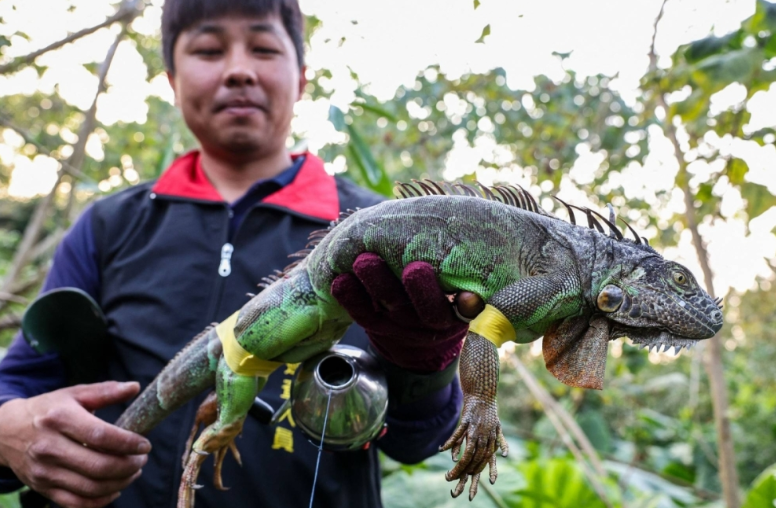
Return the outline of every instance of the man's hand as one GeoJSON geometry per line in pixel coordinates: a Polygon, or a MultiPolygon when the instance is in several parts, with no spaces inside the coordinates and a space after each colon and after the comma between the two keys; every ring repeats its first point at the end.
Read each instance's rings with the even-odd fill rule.
{"type": "Polygon", "coordinates": [[[114,426],[94,416],[91,411],[129,399],[139,392],[138,383],[103,382],[96,384],[74,386],[27,399],[15,399],[0,406],[0,465],[10,467],[23,483],[61,505],[70,508],[99,508],[116,499],[121,491],[140,475],[151,447],[149,441],[142,436],[114,426]]]}
{"type": "Polygon", "coordinates": [[[397,366],[419,373],[428,373],[441,371],[459,355],[469,325],[456,318],[450,301],[439,286],[432,265],[422,262],[412,262],[405,267],[400,281],[392,272],[385,261],[374,253],[364,253],[357,257],[353,266],[353,273],[340,274],[333,281],[331,291],[335,298],[358,324],[364,327],[374,348],[385,358],[397,366]]]}

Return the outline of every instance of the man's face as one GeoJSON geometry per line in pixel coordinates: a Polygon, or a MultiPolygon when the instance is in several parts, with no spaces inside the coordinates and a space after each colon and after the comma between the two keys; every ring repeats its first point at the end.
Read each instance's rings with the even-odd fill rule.
{"type": "Polygon", "coordinates": [[[294,46],[279,17],[272,15],[263,18],[230,16],[204,21],[182,32],[176,42],[173,55],[176,75],[167,74],[186,122],[205,150],[231,158],[239,159],[274,155],[279,150],[284,150],[295,103],[299,98],[306,82],[299,68],[294,46]]]}

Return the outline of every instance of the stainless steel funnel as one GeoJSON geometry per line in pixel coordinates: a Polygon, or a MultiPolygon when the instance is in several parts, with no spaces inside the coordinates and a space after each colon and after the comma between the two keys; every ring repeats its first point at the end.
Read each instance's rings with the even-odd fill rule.
{"type": "Polygon", "coordinates": [[[291,393],[290,403],[293,417],[302,430],[316,443],[320,443],[329,395],[331,399],[323,447],[328,450],[352,450],[366,447],[370,441],[377,437],[383,429],[388,402],[388,393],[386,379],[376,360],[366,352],[353,346],[337,345],[331,349],[305,361],[298,369],[291,393]]]}

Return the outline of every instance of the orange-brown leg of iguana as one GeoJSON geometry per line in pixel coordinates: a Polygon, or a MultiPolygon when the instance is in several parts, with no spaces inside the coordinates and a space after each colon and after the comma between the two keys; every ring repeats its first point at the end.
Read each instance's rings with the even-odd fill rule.
{"type": "MultiPolygon", "coordinates": [[[[216,467],[220,475],[220,465],[227,449],[233,446],[233,439],[242,432],[243,420],[220,426],[218,422],[206,428],[194,444],[183,472],[179,491],[178,508],[194,508],[194,491],[202,486],[196,485],[196,481],[202,464],[209,454],[216,454],[216,467]]],[[[216,484],[221,486],[221,478],[216,478],[216,484]]]]}
{"type": "Polygon", "coordinates": [[[214,423],[217,419],[217,395],[214,390],[206,398],[199,407],[195,416],[195,420],[185,446],[185,450],[182,459],[183,468],[185,468],[189,457],[189,453],[192,447],[195,437],[201,426],[208,426],[214,423]]]}
{"type": "Polygon", "coordinates": [[[480,474],[489,465],[489,479],[491,484],[496,481],[497,473],[495,458],[496,451],[501,448],[503,457],[507,455],[508,447],[502,432],[497,413],[496,396],[499,372],[499,362],[497,349],[491,342],[476,333],[469,332],[461,354],[459,370],[464,399],[461,421],[457,429],[439,451],[452,450],[453,460],[456,464],[445,476],[448,481],[460,480],[451,493],[454,498],[462,493],[469,477],[473,477],[469,492],[469,500],[473,499],[477,492],[480,474]],[[465,439],[466,443],[462,457],[458,460],[458,455],[465,439]]]}
{"type": "MultiPolygon", "coordinates": [[[[185,447],[186,451],[182,457],[183,467],[185,468],[188,462],[194,439],[201,426],[207,427],[213,424],[217,419],[217,396],[216,392],[211,392],[201,404],[196,414],[193,426],[185,447]]],[[[217,450],[214,456],[215,462],[214,477],[213,482],[215,487],[220,490],[227,490],[222,481],[222,468],[223,462],[226,456],[226,451],[230,450],[238,464],[242,465],[240,454],[233,440],[224,448],[217,450]]]]}
{"type": "MultiPolygon", "coordinates": [[[[220,476],[222,462],[228,449],[236,450],[233,441],[241,433],[244,420],[259,389],[263,386],[266,379],[232,373],[222,357],[216,376],[216,385],[217,393],[223,395],[218,398],[217,415],[216,421],[207,427],[193,444],[191,452],[185,465],[179,491],[178,508],[194,508],[194,491],[201,486],[195,484],[202,464],[208,455],[214,454],[216,461],[216,474],[215,483],[217,487],[223,488],[220,476]]],[[[212,409],[208,406],[202,409],[204,418],[210,417],[212,409]]]]}

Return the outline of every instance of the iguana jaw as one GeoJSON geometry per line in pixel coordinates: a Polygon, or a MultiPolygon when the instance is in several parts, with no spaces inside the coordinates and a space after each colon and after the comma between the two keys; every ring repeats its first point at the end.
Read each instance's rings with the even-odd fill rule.
{"type": "Polygon", "coordinates": [[[688,338],[655,328],[645,328],[641,329],[622,327],[624,328],[616,327],[611,332],[611,339],[623,337],[627,337],[631,339],[632,343],[640,348],[647,348],[650,352],[654,346],[656,352],[660,352],[662,346],[663,353],[671,348],[674,348],[674,354],[678,354],[682,348],[690,349],[699,342],[699,339],[688,338]]]}

